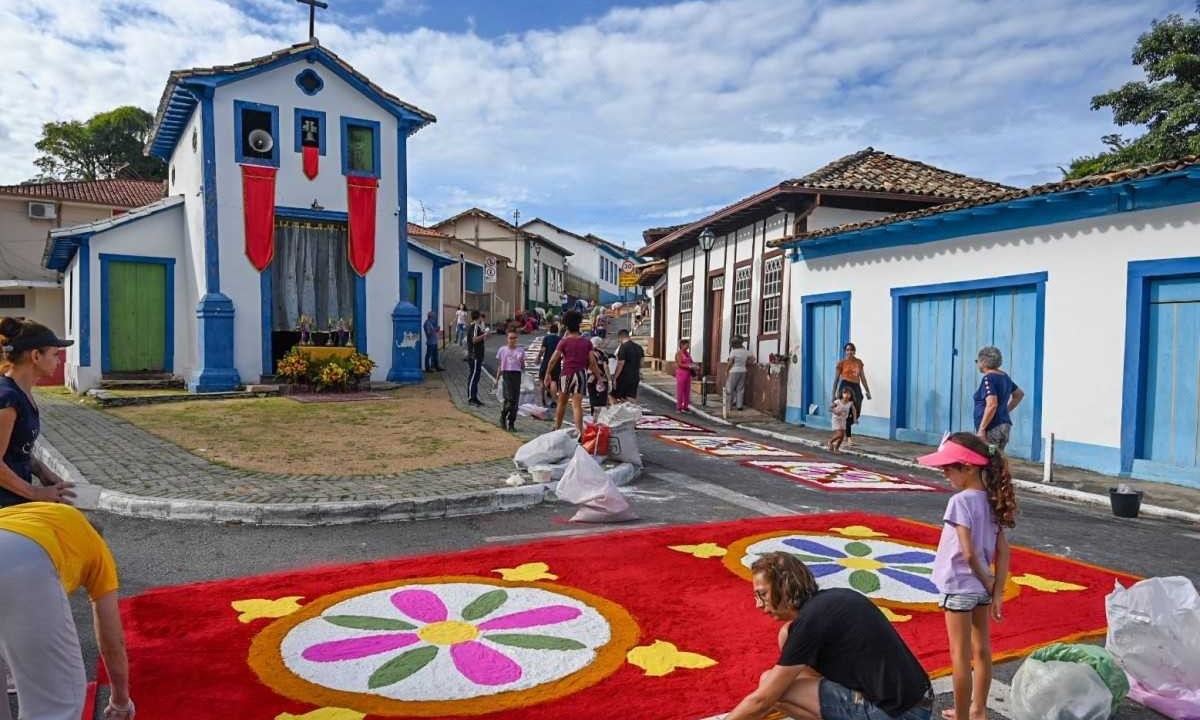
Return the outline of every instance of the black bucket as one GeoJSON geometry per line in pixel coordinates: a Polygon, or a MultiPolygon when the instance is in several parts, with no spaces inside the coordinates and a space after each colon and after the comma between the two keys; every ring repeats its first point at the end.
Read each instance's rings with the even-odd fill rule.
{"type": "Polygon", "coordinates": [[[1138,491],[1127,493],[1118,492],[1118,488],[1110,488],[1110,501],[1113,514],[1117,517],[1126,518],[1137,518],[1138,516],[1143,493],[1142,491],[1138,491]]]}

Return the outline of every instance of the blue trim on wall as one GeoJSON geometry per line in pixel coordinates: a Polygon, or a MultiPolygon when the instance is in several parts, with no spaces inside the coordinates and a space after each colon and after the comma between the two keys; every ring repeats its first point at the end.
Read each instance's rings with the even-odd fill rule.
{"type": "Polygon", "coordinates": [[[439,327],[443,326],[442,314],[441,309],[443,305],[441,301],[441,267],[435,262],[432,271],[431,296],[431,310],[434,310],[439,327]]]}
{"type": "MultiPolygon", "coordinates": [[[[409,281],[416,280],[415,287],[414,296],[410,296],[409,300],[416,309],[418,316],[422,318],[422,324],[424,321],[423,298],[424,280],[423,272],[409,270],[408,275],[409,281]]],[[[408,284],[407,282],[404,291],[407,295],[408,284]]]]}
{"type": "Polygon", "coordinates": [[[432,250],[416,242],[410,242],[409,249],[414,252],[429,259],[434,263],[435,267],[443,267],[458,264],[457,260],[432,250]]]}
{"type": "Polygon", "coordinates": [[[788,242],[781,245],[795,250],[792,261],[817,259],[837,255],[926,243],[967,236],[1071,221],[1120,213],[1158,208],[1200,201],[1200,169],[1194,166],[1188,169],[1096,187],[1074,189],[994,203],[877,226],[788,242]]]}
{"type": "Polygon", "coordinates": [[[100,260],[101,306],[101,372],[111,372],[111,345],[110,332],[109,271],[111,263],[116,262],[152,264],[165,266],[165,302],[166,306],[163,366],[164,372],[173,372],[174,346],[174,316],[175,308],[174,291],[176,258],[102,253],[98,256],[100,260]]]}
{"type": "Polygon", "coordinates": [[[306,68],[295,76],[295,82],[298,88],[307,95],[313,96],[319,93],[324,87],[324,82],[320,75],[310,68],[306,68]],[[315,88],[310,90],[302,83],[302,79],[310,76],[315,78],[317,82],[315,88]]]}
{"type": "Polygon", "coordinates": [[[279,156],[281,139],[279,132],[279,110],[277,106],[235,99],[233,103],[234,109],[234,138],[235,162],[239,164],[249,164],[262,166],[279,167],[279,156]],[[271,117],[271,136],[273,140],[270,158],[247,157],[243,154],[242,145],[242,112],[246,109],[269,113],[271,117]]]}
{"type": "Polygon", "coordinates": [[[206,293],[220,293],[219,266],[218,216],[219,211],[216,179],[216,160],[213,92],[213,88],[205,88],[201,100],[201,139],[204,216],[206,293]]]}
{"type": "Polygon", "coordinates": [[[416,307],[406,299],[407,278],[409,273],[408,254],[409,245],[407,231],[407,168],[406,145],[407,138],[403,126],[397,132],[397,175],[398,241],[398,285],[397,302],[391,314],[392,320],[391,363],[387,377],[388,382],[407,383],[418,383],[423,381],[424,375],[422,368],[421,317],[416,307]],[[409,340],[415,337],[417,342],[410,344],[409,340]]]}
{"type": "Polygon", "coordinates": [[[319,155],[324,157],[327,153],[326,115],[325,111],[306,109],[296,107],[293,114],[294,128],[294,152],[300,153],[302,149],[302,120],[307,117],[317,118],[319,127],[318,138],[319,155]]]}
{"type": "Polygon", "coordinates": [[[801,381],[801,399],[802,423],[818,422],[821,416],[807,417],[807,409],[815,399],[808,397],[808,388],[813,370],[813,341],[809,319],[810,306],[818,304],[840,303],[840,346],[844,348],[850,340],[850,324],[851,292],[843,291],[803,296],[800,298],[802,307],[801,319],[803,323],[801,357],[802,368],[801,381]]]}
{"type": "Polygon", "coordinates": [[[1200,257],[1129,262],[1128,264],[1126,326],[1121,424],[1120,470],[1122,474],[1133,474],[1138,467],[1147,468],[1156,474],[1155,463],[1138,462],[1137,454],[1144,441],[1144,428],[1141,421],[1147,389],[1146,385],[1148,364],[1148,326],[1151,284],[1155,280],[1172,277],[1200,274],[1200,257]]]}
{"type": "Polygon", "coordinates": [[[368,346],[367,340],[368,323],[366,281],[364,277],[355,273],[355,313],[353,333],[354,341],[357,352],[366,355],[368,346]]]}
{"type": "Polygon", "coordinates": [[[162,206],[142,215],[120,216],[114,219],[121,221],[99,230],[90,229],[94,223],[89,223],[87,228],[75,233],[56,235],[51,238],[51,251],[45,265],[49,269],[64,272],[79,246],[77,239],[83,237],[91,238],[95,235],[102,234],[157,215],[161,213],[181,208],[181,203],[177,202],[162,206]]]}
{"type": "Polygon", "coordinates": [[[1041,272],[928,285],[891,288],[892,304],[891,413],[889,438],[912,441],[912,436],[898,426],[901,420],[906,420],[907,409],[904,400],[907,394],[908,360],[906,349],[908,345],[907,302],[913,298],[937,295],[951,295],[978,291],[1033,286],[1036,294],[1033,395],[1031,460],[1038,460],[1041,456],[1042,399],[1045,333],[1045,285],[1049,273],[1041,272]]]}
{"type": "MultiPolygon", "coordinates": [[[[1085,443],[1061,440],[1056,438],[1054,445],[1054,464],[1059,465],[1086,469],[1113,476],[1118,475],[1120,471],[1120,448],[1085,443]]],[[[1041,441],[1044,446],[1044,437],[1041,441]]]]}
{"type": "Polygon", "coordinates": [[[271,267],[269,266],[260,272],[260,318],[262,335],[261,340],[261,362],[263,375],[273,375],[275,370],[272,360],[273,304],[273,284],[271,267]]]}
{"type": "Polygon", "coordinates": [[[282,206],[275,206],[275,214],[277,218],[285,218],[295,220],[320,221],[342,223],[348,223],[348,213],[343,211],[315,210],[305,208],[282,206]]]}
{"type": "Polygon", "coordinates": [[[79,352],[79,367],[90,367],[91,361],[91,301],[90,286],[91,282],[90,265],[90,235],[75,239],[78,248],[79,278],[78,288],[79,298],[79,322],[78,326],[79,352]]]}
{"type": "Polygon", "coordinates": [[[1163,482],[1196,488],[1200,488],[1200,467],[1184,467],[1141,459],[1135,459],[1133,462],[1131,476],[1138,478],[1163,482]]]}
{"type": "Polygon", "coordinates": [[[345,116],[340,116],[340,142],[342,175],[347,176],[356,176],[381,178],[381,122],[345,116]],[[349,128],[353,126],[371,128],[373,135],[373,172],[366,172],[349,169],[349,128]]]}

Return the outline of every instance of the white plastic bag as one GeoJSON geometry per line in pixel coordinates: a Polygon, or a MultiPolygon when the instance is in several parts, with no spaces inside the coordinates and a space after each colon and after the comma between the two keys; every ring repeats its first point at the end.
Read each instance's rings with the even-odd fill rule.
{"type": "Polygon", "coordinates": [[[1010,705],[1013,720],[1107,720],[1111,710],[1112,694],[1096,672],[1089,665],[1071,662],[1053,661],[1044,662],[1028,657],[1014,675],[1011,686],[1010,705]]]}
{"type": "Polygon", "coordinates": [[[642,463],[635,424],[625,424],[618,428],[612,428],[610,434],[608,459],[632,464],[640,468],[642,463]]]}
{"type": "Polygon", "coordinates": [[[598,424],[608,425],[614,432],[626,426],[635,427],[642,414],[640,407],[633,403],[618,403],[600,409],[596,416],[596,420],[598,424]]]}
{"type": "Polygon", "coordinates": [[[545,433],[522,445],[514,456],[514,464],[520,469],[526,469],[535,465],[552,465],[569,458],[578,446],[579,434],[573,426],[545,433]]]}
{"type": "Polygon", "coordinates": [[[577,446],[573,457],[556,489],[556,496],[563,501],[582,506],[572,518],[572,522],[618,522],[637,518],[625,498],[605,471],[582,447],[577,446]]]}
{"type": "Polygon", "coordinates": [[[1126,589],[1118,583],[1106,598],[1108,630],[1106,648],[1120,663],[1131,680],[1131,698],[1177,720],[1200,718],[1200,597],[1188,577],[1148,578],[1126,589]]]}

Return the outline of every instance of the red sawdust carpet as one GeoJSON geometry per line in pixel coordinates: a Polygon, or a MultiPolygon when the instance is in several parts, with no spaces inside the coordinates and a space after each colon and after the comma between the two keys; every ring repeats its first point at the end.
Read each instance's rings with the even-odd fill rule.
{"type": "MultiPolygon", "coordinates": [[[[838,513],[671,527],[334,567],[159,589],[122,603],[140,717],[149,718],[307,720],[360,720],[365,717],[464,717],[537,720],[588,718],[695,720],[729,710],[774,660],[775,623],[755,610],[746,567],[758,553],[780,548],[799,555],[824,585],[852,587],[876,600],[932,675],[948,672],[944,622],[928,580],[937,527],[864,513],[838,513]]],[[[1104,596],[1118,579],[1128,585],[1135,577],[1017,547],[1003,622],[992,627],[996,657],[1019,656],[1046,642],[1103,633],[1105,626],[1104,596]]]]}

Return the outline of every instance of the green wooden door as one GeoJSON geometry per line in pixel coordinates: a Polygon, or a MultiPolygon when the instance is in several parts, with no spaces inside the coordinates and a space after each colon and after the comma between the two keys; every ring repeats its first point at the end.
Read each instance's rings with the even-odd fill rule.
{"type": "Polygon", "coordinates": [[[108,266],[108,353],[110,360],[109,370],[117,372],[163,371],[166,350],[167,266],[155,263],[111,262],[108,266]]]}

